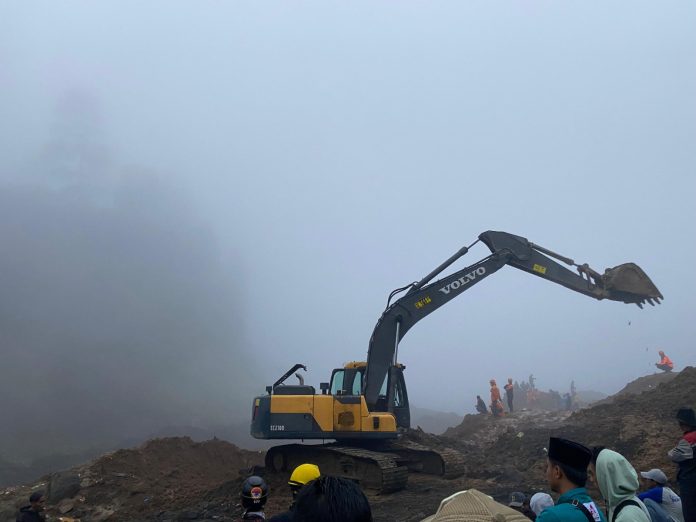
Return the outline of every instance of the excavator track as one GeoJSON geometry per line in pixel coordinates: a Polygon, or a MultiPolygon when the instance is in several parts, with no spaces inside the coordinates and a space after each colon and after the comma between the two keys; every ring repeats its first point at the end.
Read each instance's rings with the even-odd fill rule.
{"type": "Polygon", "coordinates": [[[396,454],[337,444],[314,445],[308,444],[290,444],[273,447],[267,451],[265,461],[267,469],[278,472],[286,472],[303,463],[310,462],[318,465],[322,472],[336,476],[341,476],[359,482],[363,488],[382,493],[391,493],[405,488],[408,480],[408,467],[399,463],[400,457],[396,454]]]}
{"type": "Polygon", "coordinates": [[[304,462],[316,463],[324,473],[345,477],[360,483],[362,487],[381,493],[390,493],[406,488],[409,472],[415,472],[453,478],[463,475],[466,470],[465,456],[456,450],[448,448],[434,448],[406,439],[381,444],[378,448],[368,448],[337,443],[327,444],[292,444],[277,446],[268,450],[265,460],[267,469],[277,472],[288,472],[304,462]]]}
{"type": "Polygon", "coordinates": [[[435,475],[439,475],[445,478],[455,478],[463,475],[466,471],[466,463],[465,456],[461,453],[453,449],[447,448],[432,448],[419,443],[404,439],[390,442],[385,451],[397,453],[401,458],[401,462],[407,466],[411,472],[412,471],[435,475]]]}

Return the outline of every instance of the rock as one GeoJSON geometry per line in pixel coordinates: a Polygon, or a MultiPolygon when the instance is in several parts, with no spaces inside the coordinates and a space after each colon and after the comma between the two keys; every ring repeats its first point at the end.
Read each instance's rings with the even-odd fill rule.
{"type": "Polygon", "coordinates": [[[115,512],[114,510],[103,507],[99,507],[93,511],[89,519],[93,522],[102,522],[108,520],[115,512]]]}
{"type": "Polygon", "coordinates": [[[57,508],[60,513],[61,514],[65,514],[73,510],[75,505],[75,500],[71,499],[65,498],[58,503],[57,508]]]}
{"type": "Polygon", "coordinates": [[[2,505],[4,506],[0,506],[0,520],[14,520],[18,510],[12,506],[2,505]]]}
{"type": "Polygon", "coordinates": [[[73,497],[80,491],[80,478],[77,473],[69,471],[65,471],[51,474],[49,480],[47,491],[47,498],[49,503],[57,503],[64,499],[73,497]]]}

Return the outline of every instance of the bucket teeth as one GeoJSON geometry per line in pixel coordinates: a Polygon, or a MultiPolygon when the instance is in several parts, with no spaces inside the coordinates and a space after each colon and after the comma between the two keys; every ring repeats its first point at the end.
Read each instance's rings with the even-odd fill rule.
{"type": "Polygon", "coordinates": [[[639,266],[633,263],[626,263],[606,270],[602,277],[604,288],[609,294],[609,299],[637,304],[641,309],[643,304],[647,303],[653,306],[660,303],[663,296],[651,280],[639,266]]]}

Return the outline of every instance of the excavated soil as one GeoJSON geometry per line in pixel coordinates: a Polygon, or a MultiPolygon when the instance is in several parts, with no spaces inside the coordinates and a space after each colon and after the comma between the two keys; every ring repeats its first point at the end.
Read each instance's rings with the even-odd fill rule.
{"type": "MultiPolygon", "coordinates": [[[[387,495],[369,495],[376,522],[417,521],[434,512],[441,499],[459,490],[475,487],[506,503],[511,491],[532,492],[545,489],[545,448],[551,435],[564,436],[590,445],[603,445],[623,453],[638,469],[661,468],[674,480],[675,469],[665,454],[681,436],[673,417],[680,406],[696,406],[696,368],[686,368],[681,373],[655,375],[638,379],[607,401],[577,412],[522,411],[500,418],[483,415],[467,415],[461,424],[438,436],[413,429],[405,436],[416,442],[438,448],[455,448],[466,456],[466,473],[452,480],[412,473],[406,490],[387,495]]],[[[268,473],[262,468],[263,454],[240,449],[219,439],[196,444],[187,438],[154,439],[140,448],[116,451],[70,471],[79,476],[80,490],[72,499],[51,507],[50,515],[58,516],[60,505],[66,516],[85,521],[185,520],[230,521],[239,518],[238,494],[243,477],[253,472],[262,474],[270,484],[271,494],[266,513],[274,514],[286,509],[290,501],[286,474],[268,473]]],[[[33,485],[0,491],[0,520],[6,520],[12,508],[34,488],[44,488],[51,479],[47,477],[33,485]]]]}
{"type": "Polygon", "coordinates": [[[616,398],[625,396],[626,395],[635,395],[655,389],[661,384],[670,382],[680,374],[679,372],[660,372],[639,378],[629,383],[617,393],[611,396],[596,402],[593,405],[605,404],[613,402],[616,398]]]}
{"type": "Polygon", "coordinates": [[[86,505],[102,505],[122,516],[150,516],[164,512],[188,508],[204,500],[229,500],[231,491],[238,492],[244,471],[263,462],[260,453],[242,450],[227,442],[215,439],[197,444],[188,438],[153,439],[138,449],[121,450],[104,456],[80,471],[86,505]]]}
{"type": "MultiPolygon", "coordinates": [[[[242,479],[256,466],[263,463],[263,454],[240,449],[231,443],[215,439],[199,443],[193,442],[189,437],[153,439],[138,448],[121,450],[105,455],[94,461],[65,473],[79,481],[79,492],[69,501],[60,506],[65,512],[63,516],[86,521],[162,520],[197,520],[218,514],[239,512],[236,505],[242,479]]],[[[9,488],[0,493],[0,501],[6,501],[0,507],[0,520],[4,521],[12,509],[26,499],[32,489],[51,490],[52,478],[48,476],[32,487],[9,488]]],[[[59,515],[58,506],[54,506],[52,514],[59,515]]]]}

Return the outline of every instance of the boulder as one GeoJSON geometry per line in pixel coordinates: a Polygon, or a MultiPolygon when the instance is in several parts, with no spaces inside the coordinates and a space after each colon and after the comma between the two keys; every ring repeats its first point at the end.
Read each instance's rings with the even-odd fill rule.
{"type": "Polygon", "coordinates": [[[79,492],[80,488],[80,477],[77,473],[70,471],[64,471],[51,474],[49,480],[47,491],[47,499],[49,503],[55,504],[66,498],[71,498],[79,492]]]}
{"type": "Polygon", "coordinates": [[[75,505],[75,500],[67,498],[65,498],[58,503],[57,508],[60,514],[65,514],[73,510],[75,505]]]}

